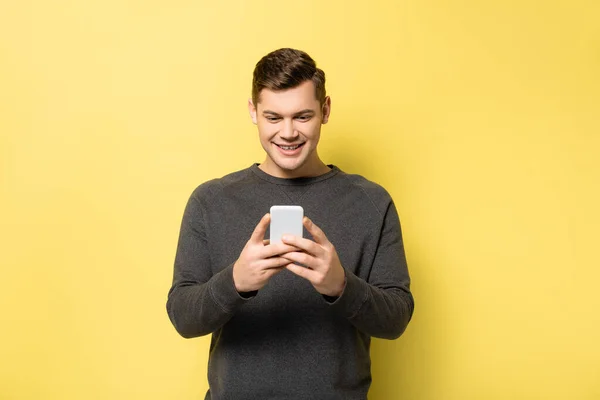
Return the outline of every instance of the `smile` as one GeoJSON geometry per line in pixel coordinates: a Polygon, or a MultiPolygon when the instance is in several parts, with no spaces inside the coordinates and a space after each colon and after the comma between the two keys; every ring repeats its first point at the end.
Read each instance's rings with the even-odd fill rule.
{"type": "Polygon", "coordinates": [[[292,145],[283,145],[275,144],[279,147],[284,150],[291,151],[298,149],[298,148],[303,146],[306,143],[300,143],[302,144],[292,145]]]}

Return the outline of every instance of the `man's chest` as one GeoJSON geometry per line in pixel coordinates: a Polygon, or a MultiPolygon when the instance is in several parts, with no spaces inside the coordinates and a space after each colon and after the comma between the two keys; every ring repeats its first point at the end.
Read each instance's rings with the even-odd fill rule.
{"type": "MultiPolygon", "coordinates": [[[[368,205],[357,202],[354,197],[338,193],[326,196],[321,193],[307,193],[294,203],[285,192],[272,194],[256,193],[252,196],[241,193],[228,196],[227,201],[215,202],[210,217],[205,220],[208,245],[210,251],[212,273],[218,272],[236,260],[260,220],[270,209],[274,205],[299,205],[303,207],[305,216],[309,217],[324,233],[329,241],[333,244],[344,267],[359,275],[365,274],[365,270],[374,256],[382,221],[372,213],[364,212],[368,205]]],[[[304,228],[303,237],[313,241],[311,234],[304,228]]],[[[269,238],[269,229],[266,230],[265,239],[269,238]]]]}

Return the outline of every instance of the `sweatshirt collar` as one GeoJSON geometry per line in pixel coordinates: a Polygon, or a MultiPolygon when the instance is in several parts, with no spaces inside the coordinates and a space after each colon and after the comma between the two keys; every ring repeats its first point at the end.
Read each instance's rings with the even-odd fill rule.
{"type": "Polygon", "coordinates": [[[308,185],[328,179],[338,174],[340,171],[338,167],[331,164],[327,164],[330,170],[324,174],[318,176],[312,177],[286,178],[281,178],[270,175],[263,171],[259,167],[260,163],[254,163],[250,168],[251,172],[252,172],[260,178],[271,183],[281,185],[308,185]]]}

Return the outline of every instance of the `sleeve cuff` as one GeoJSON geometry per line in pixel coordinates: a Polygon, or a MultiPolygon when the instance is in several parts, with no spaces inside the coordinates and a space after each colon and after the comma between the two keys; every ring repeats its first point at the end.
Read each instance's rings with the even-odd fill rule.
{"type": "MultiPolygon", "coordinates": [[[[366,301],[369,295],[368,284],[351,272],[345,270],[346,282],[343,293],[337,298],[327,296],[331,299],[336,299],[332,302],[327,301],[334,310],[347,318],[351,318],[355,316],[366,301]]],[[[326,296],[324,300],[328,300],[326,296]]]]}
{"type": "Polygon", "coordinates": [[[233,312],[237,307],[253,298],[257,294],[254,292],[246,292],[241,294],[236,290],[233,278],[233,264],[230,265],[212,277],[210,287],[210,293],[214,301],[226,312],[233,312]]]}

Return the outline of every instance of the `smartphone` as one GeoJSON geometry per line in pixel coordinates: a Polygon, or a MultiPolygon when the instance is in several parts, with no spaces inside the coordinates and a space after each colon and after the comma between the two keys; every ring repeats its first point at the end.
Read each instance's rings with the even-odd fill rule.
{"type": "Polygon", "coordinates": [[[304,214],[303,208],[300,206],[283,206],[275,205],[270,208],[270,214],[271,218],[270,225],[270,244],[281,243],[281,238],[284,234],[288,234],[300,237],[303,237],[303,224],[302,222],[304,214]]]}

